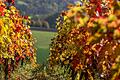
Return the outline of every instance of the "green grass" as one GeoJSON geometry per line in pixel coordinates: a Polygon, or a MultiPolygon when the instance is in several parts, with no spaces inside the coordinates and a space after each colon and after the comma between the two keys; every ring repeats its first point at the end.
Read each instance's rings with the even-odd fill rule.
{"type": "Polygon", "coordinates": [[[37,31],[34,31],[33,29],[32,34],[33,32],[33,37],[37,39],[37,43],[36,41],[35,45],[37,49],[37,61],[38,63],[42,63],[46,62],[49,55],[49,44],[51,43],[51,39],[55,36],[55,33],[53,32],[37,31]]]}

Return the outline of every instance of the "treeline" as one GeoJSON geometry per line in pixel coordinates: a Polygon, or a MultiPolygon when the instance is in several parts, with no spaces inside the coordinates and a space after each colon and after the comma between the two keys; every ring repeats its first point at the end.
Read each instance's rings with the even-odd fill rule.
{"type": "Polygon", "coordinates": [[[73,0],[16,0],[16,6],[19,10],[20,8],[21,13],[24,15],[28,14],[29,15],[32,17],[32,24],[30,25],[37,27],[52,28],[56,27],[55,26],[56,19],[60,12],[66,8],[67,4],[72,3],[73,3],[73,0]]]}

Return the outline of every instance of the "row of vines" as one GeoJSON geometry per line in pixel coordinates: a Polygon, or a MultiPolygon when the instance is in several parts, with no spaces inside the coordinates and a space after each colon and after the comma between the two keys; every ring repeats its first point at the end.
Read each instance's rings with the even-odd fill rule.
{"type": "Polygon", "coordinates": [[[64,67],[64,71],[63,75],[68,76],[63,78],[65,78],[65,80],[120,80],[120,2],[117,0],[92,0],[86,1],[88,0],[83,0],[81,4],[72,5],[71,3],[68,7],[68,10],[62,12],[60,17],[57,18],[57,21],[56,26],[58,31],[57,35],[52,41],[50,49],[50,55],[49,59],[50,65],[53,69],[54,70],[58,67],[64,67]]]}
{"type": "Polygon", "coordinates": [[[3,79],[7,80],[10,79],[11,75],[11,74],[18,66],[22,66],[23,64],[30,63],[35,64],[35,54],[34,41],[32,37],[32,35],[29,24],[30,24],[30,18],[27,16],[23,16],[21,15],[19,9],[18,11],[14,5],[14,0],[0,0],[0,80],[5,80],[3,79]]]}

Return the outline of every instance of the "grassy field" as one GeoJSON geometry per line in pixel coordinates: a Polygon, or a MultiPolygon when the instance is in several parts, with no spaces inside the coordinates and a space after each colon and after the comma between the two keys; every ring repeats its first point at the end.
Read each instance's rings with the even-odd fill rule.
{"type": "Polygon", "coordinates": [[[55,36],[55,32],[51,32],[39,31],[34,31],[33,29],[32,34],[33,32],[33,37],[37,39],[37,41],[35,45],[37,49],[37,61],[38,63],[42,63],[46,62],[49,55],[49,44],[51,43],[51,39],[55,36]]]}

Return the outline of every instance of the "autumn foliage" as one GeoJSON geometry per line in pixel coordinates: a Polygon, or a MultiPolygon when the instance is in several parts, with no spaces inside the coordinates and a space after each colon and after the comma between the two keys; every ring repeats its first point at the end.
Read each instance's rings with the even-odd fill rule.
{"type": "Polygon", "coordinates": [[[11,5],[4,4],[6,3],[10,3],[10,4],[12,3],[13,5],[14,1],[15,0],[7,0],[4,2],[0,1],[0,69],[1,73],[3,72],[5,78],[9,78],[10,77],[10,73],[16,68],[18,67],[16,66],[23,65],[23,63],[31,62],[33,63],[35,62],[34,58],[35,60],[35,53],[34,42],[32,36],[32,35],[29,24],[30,24],[30,18],[26,16],[22,16],[19,11],[20,10],[17,10],[15,6],[11,5]]]}
{"type": "MultiPolygon", "coordinates": [[[[56,65],[61,65],[62,67],[67,66],[66,69],[70,67],[71,74],[72,80],[119,80],[120,78],[120,2],[115,0],[90,0],[89,2],[84,0],[82,5],[77,4],[75,5],[70,5],[68,6],[68,10],[62,12],[61,16],[57,19],[57,21],[56,26],[58,31],[57,35],[52,41],[50,49],[50,54],[49,61],[52,68],[56,65]]],[[[70,80],[70,77],[66,79],[70,80]]]]}

